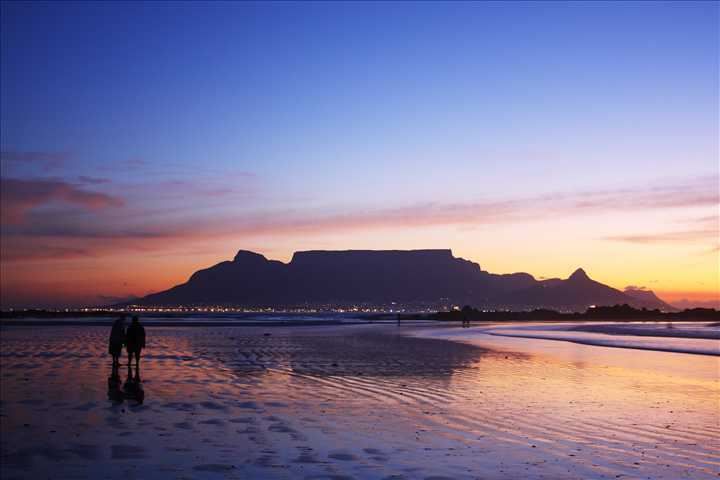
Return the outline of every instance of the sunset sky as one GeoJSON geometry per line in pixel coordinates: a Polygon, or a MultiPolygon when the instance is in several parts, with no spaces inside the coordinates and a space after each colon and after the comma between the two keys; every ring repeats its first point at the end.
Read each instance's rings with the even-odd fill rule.
{"type": "Polygon", "coordinates": [[[717,2],[639,3],[203,3],[1,3],[1,307],[93,305],[154,292],[185,281],[193,271],[233,257],[239,248],[288,262],[294,250],[446,248],[494,273],[526,271],[538,277],[566,277],[580,266],[593,278],[620,289],[630,285],[649,288],[667,300],[717,301],[720,288],[719,96],[720,8],[717,2]]]}

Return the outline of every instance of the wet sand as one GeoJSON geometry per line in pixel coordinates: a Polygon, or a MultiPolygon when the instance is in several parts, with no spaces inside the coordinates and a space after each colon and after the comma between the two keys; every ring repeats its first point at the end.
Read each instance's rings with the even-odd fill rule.
{"type": "Polygon", "coordinates": [[[4,327],[0,330],[0,443],[3,478],[298,478],[306,479],[455,478],[669,478],[717,478],[720,471],[718,357],[597,347],[566,342],[485,336],[472,339],[470,343],[412,336],[439,329],[385,325],[301,327],[148,327],[148,350],[141,368],[146,401],[119,403],[108,398],[110,359],[106,353],[107,327],[84,326],[4,327]]]}

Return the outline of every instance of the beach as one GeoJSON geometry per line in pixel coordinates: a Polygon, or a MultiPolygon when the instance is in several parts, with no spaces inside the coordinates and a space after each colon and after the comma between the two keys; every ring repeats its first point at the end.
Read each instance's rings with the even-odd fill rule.
{"type": "Polygon", "coordinates": [[[147,326],[148,346],[141,364],[145,401],[109,399],[110,358],[107,354],[108,327],[95,325],[7,326],[0,328],[0,434],[3,478],[178,478],[427,479],[716,478],[720,472],[719,358],[715,355],[592,345],[575,342],[487,333],[487,326],[469,327],[404,323],[292,326],[147,326]]]}

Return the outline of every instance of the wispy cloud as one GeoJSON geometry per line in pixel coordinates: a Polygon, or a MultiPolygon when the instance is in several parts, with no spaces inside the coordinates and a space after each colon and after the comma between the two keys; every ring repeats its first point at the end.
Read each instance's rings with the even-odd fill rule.
{"type": "MultiPolygon", "coordinates": [[[[63,256],[73,254],[73,248],[77,248],[77,255],[102,255],[121,250],[159,251],[180,245],[192,246],[207,240],[230,239],[234,241],[277,235],[281,236],[318,235],[346,232],[450,226],[464,227],[540,221],[551,219],[621,212],[716,206],[720,203],[717,190],[717,175],[669,184],[625,189],[554,193],[523,198],[491,199],[468,203],[422,203],[400,207],[380,209],[349,208],[342,211],[331,209],[256,210],[253,214],[232,214],[229,209],[212,210],[210,201],[215,197],[222,201],[229,191],[224,191],[222,186],[195,185],[185,182],[164,185],[156,195],[163,196],[174,190],[187,196],[183,209],[158,205],[147,189],[148,197],[141,203],[126,204],[124,208],[106,209],[124,204],[120,198],[85,190],[73,185],[54,181],[21,183],[18,179],[10,192],[12,198],[10,214],[3,217],[3,222],[21,219],[25,221],[4,229],[4,235],[27,244],[33,239],[45,244],[50,240],[56,245],[64,245],[63,256]],[[36,205],[59,200],[83,206],[83,212],[46,212],[33,210],[36,205]]],[[[711,224],[715,217],[706,217],[704,221],[676,231],[653,234],[620,234],[607,238],[611,240],[638,243],[663,242],[686,242],[704,240],[717,233],[717,227],[711,224]]],[[[19,252],[9,254],[14,260],[32,254],[26,247],[19,252]]]]}
{"type": "MultiPolygon", "coordinates": [[[[455,203],[451,204],[433,203],[418,204],[404,207],[373,210],[357,210],[331,214],[310,214],[300,211],[277,212],[260,216],[223,220],[224,224],[232,224],[237,233],[254,234],[297,232],[308,233],[313,232],[454,225],[463,226],[538,221],[554,218],[581,216],[620,212],[715,206],[720,204],[720,196],[717,190],[718,176],[710,176],[674,184],[631,189],[590,191],[548,194],[526,198],[489,200],[471,203],[455,203]]],[[[694,231],[694,235],[707,235],[718,229],[704,225],[694,231]]]]}
{"type": "Polygon", "coordinates": [[[82,175],[78,177],[78,181],[83,184],[94,185],[107,184],[111,183],[111,180],[106,178],[101,178],[82,175]]]}
{"type": "Polygon", "coordinates": [[[59,168],[66,164],[71,157],[71,153],[65,152],[22,151],[9,150],[0,152],[0,160],[4,165],[13,164],[31,164],[38,165],[46,170],[50,170],[59,168]]]}
{"type": "MultiPolygon", "coordinates": [[[[670,231],[636,234],[627,234],[605,237],[606,240],[643,244],[665,244],[712,241],[717,241],[720,237],[720,217],[716,216],[706,216],[686,221],[684,227],[670,231]]],[[[717,251],[717,247],[713,250],[717,251]]]]}
{"type": "Polygon", "coordinates": [[[625,242],[643,244],[668,243],[683,243],[701,241],[716,238],[718,234],[717,230],[691,230],[687,231],[681,231],[654,233],[648,234],[626,235],[604,237],[608,240],[625,242]]]}
{"type": "Polygon", "coordinates": [[[122,206],[124,202],[120,199],[103,193],[93,192],[63,181],[44,179],[37,180],[25,179],[4,178],[0,180],[0,224],[5,225],[17,225],[23,223],[28,212],[33,209],[41,206],[60,202],[74,205],[91,210],[122,206]]]}
{"type": "Polygon", "coordinates": [[[44,244],[23,239],[16,241],[6,239],[2,242],[3,246],[0,257],[4,261],[52,260],[60,260],[72,258],[87,257],[93,256],[93,254],[89,249],[82,247],[65,247],[54,245],[44,244]]]}
{"type": "Polygon", "coordinates": [[[644,286],[630,285],[629,285],[624,288],[624,291],[646,291],[650,290],[646,287],[644,286]]]}

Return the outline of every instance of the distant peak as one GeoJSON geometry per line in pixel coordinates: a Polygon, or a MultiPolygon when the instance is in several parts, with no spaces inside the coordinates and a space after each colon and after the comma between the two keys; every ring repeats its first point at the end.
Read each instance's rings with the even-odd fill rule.
{"type": "Polygon", "coordinates": [[[261,260],[266,261],[266,258],[262,255],[251,251],[243,250],[239,250],[235,257],[233,261],[236,262],[251,260],[256,260],[254,261],[261,260]]]}
{"type": "Polygon", "coordinates": [[[581,268],[579,268],[574,271],[570,277],[568,277],[568,280],[589,280],[589,278],[586,272],[581,268]]]}
{"type": "Polygon", "coordinates": [[[629,286],[624,289],[624,293],[625,293],[636,298],[646,298],[659,299],[655,293],[651,290],[641,287],[635,287],[629,286]]]}

